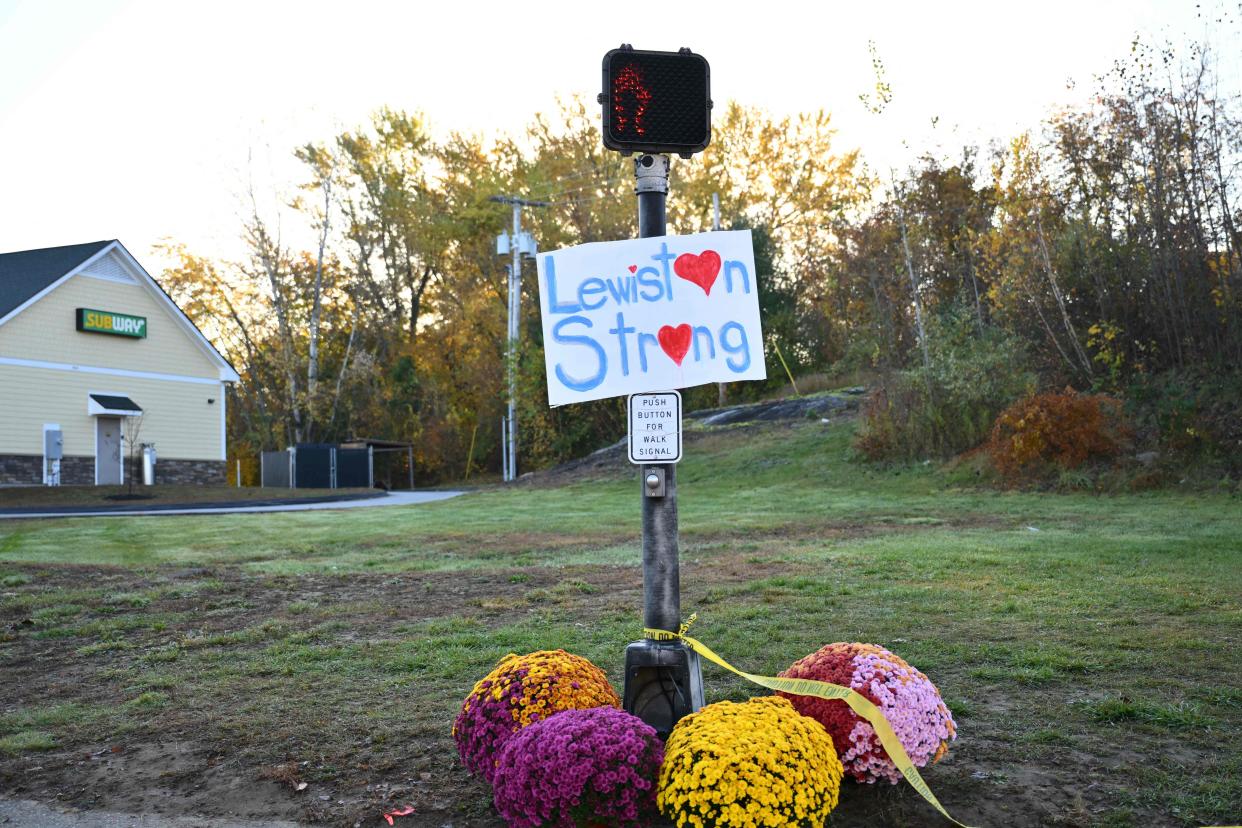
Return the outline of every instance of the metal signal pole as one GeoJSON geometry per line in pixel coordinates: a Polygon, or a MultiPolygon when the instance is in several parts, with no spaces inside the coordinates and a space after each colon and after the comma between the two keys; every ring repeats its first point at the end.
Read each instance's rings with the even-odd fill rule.
{"type": "MultiPolygon", "coordinates": [[[[676,632],[681,626],[676,463],[641,465],[642,546],[645,628],[676,632]]],[[[701,666],[698,655],[681,642],[664,642],[648,639],[630,644],[626,651],[624,709],[638,716],[666,739],[678,720],[704,706],[701,666]]],[[[634,158],[640,239],[666,235],[666,200],[670,160],[668,155],[643,154],[634,158]]]]}
{"type": "MultiPolygon", "coordinates": [[[[722,229],[721,220],[719,194],[714,192],[712,196],[713,212],[713,223],[712,227],[713,231],[719,231],[722,229]]],[[[726,401],[726,386],[723,381],[718,384],[718,407],[723,408],[726,401]]]]}
{"type": "MultiPolygon", "coordinates": [[[[666,235],[666,198],[668,191],[669,152],[688,159],[708,146],[711,136],[710,70],[707,60],[684,47],[675,52],[636,50],[629,43],[605,53],[602,65],[601,130],[604,147],[626,154],[640,153],[634,160],[640,239],[666,235]]],[[[675,633],[681,629],[679,589],[676,466],[669,455],[660,455],[667,462],[647,463],[636,459],[631,441],[630,459],[641,467],[642,541],[645,627],[675,633]]],[[[682,641],[645,638],[626,646],[623,709],[638,716],[666,739],[679,719],[702,708],[704,699],[700,657],[682,641]]],[[[640,398],[670,397],[669,389],[641,388],[645,393],[630,395],[630,440],[635,437],[632,405],[640,398]]],[[[680,458],[680,419],[676,426],[680,458]]]]}
{"type": "MultiPolygon", "coordinates": [[[[678,518],[676,492],[676,463],[643,465],[642,534],[644,582],[644,623],[647,628],[675,631],[681,623],[679,582],[678,518]],[[651,497],[645,488],[647,473],[663,475],[664,497],[651,497]]],[[[666,202],[670,161],[668,156],[645,154],[635,158],[636,193],[638,201],[639,238],[647,238],[666,235],[666,202]]]]}
{"type": "Polygon", "coordinates": [[[551,206],[549,202],[528,200],[510,196],[491,196],[489,201],[513,205],[513,229],[509,244],[512,260],[508,270],[508,324],[507,339],[508,385],[507,428],[502,428],[502,452],[503,478],[505,482],[512,482],[517,476],[516,363],[520,333],[521,289],[521,258],[523,254],[535,256],[533,240],[523,236],[521,229],[521,210],[522,206],[539,207],[551,206]],[[529,245],[523,245],[523,238],[529,239],[529,245]]]}

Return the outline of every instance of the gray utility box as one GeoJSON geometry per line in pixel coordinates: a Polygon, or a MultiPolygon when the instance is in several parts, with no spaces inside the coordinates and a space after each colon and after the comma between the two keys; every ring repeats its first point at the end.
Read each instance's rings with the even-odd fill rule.
{"type": "Polygon", "coordinates": [[[60,430],[48,430],[44,432],[44,455],[46,459],[50,461],[63,459],[63,432],[60,430]]]}
{"type": "Polygon", "coordinates": [[[58,429],[44,431],[44,460],[43,479],[46,485],[53,486],[60,486],[60,467],[63,456],[63,432],[58,429]]]}

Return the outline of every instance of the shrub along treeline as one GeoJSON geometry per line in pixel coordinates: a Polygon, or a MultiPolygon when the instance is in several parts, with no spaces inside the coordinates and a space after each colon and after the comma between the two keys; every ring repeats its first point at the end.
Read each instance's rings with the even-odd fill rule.
{"type": "MultiPolygon", "coordinates": [[[[1040,130],[984,150],[967,146],[953,160],[928,155],[885,188],[866,172],[857,153],[837,150],[825,113],[780,119],[732,103],[717,115],[712,145],[692,161],[674,163],[669,231],[687,233],[711,228],[713,194],[718,194],[725,226],[754,228],[770,382],[728,387],[729,400],[757,396],[785,384],[784,359],[793,375],[864,373],[876,383],[856,444],[863,457],[896,461],[948,456],[985,443],[1022,447],[998,464],[1010,472],[1033,468],[1022,409],[1045,418],[1075,412],[1098,427],[1078,448],[1055,441],[1043,469],[1142,453],[1147,461],[1242,475],[1242,258],[1242,208],[1237,177],[1242,159],[1242,112],[1237,98],[1220,97],[1206,50],[1151,53],[1139,46],[1086,107],[1055,113],[1040,130]],[[1080,405],[1069,388],[1121,401],[1080,405]]],[[[489,143],[474,135],[433,136],[420,116],[385,110],[364,127],[297,150],[307,175],[292,208],[315,236],[309,251],[282,245],[277,216],[252,209],[239,230],[249,252],[244,262],[213,261],[178,246],[161,282],[208,331],[243,374],[228,411],[231,444],[242,458],[295,442],[367,436],[414,441],[419,479],[454,478],[499,466],[499,426],[505,400],[506,260],[495,255],[494,236],[511,223],[510,209],[488,198],[507,193],[551,202],[522,216],[543,249],[636,235],[631,162],[601,148],[594,108],[575,100],[533,121],[522,136],[489,143]]],[[[522,348],[518,357],[521,464],[528,471],[617,440],[624,433],[623,400],[547,408],[535,279],[530,266],[523,282],[522,348]]],[[[718,388],[688,391],[688,407],[716,404],[718,388]]]]}
{"type": "Polygon", "coordinates": [[[1041,137],[1023,135],[986,157],[970,149],[952,166],[929,158],[857,227],[841,263],[852,276],[850,320],[866,317],[872,326],[849,325],[848,359],[891,367],[867,413],[857,447],[872,459],[943,456],[971,448],[990,437],[992,457],[1008,476],[1065,470],[1132,452],[1171,471],[1192,468],[1200,475],[1242,474],[1242,260],[1242,212],[1238,176],[1242,159],[1242,110],[1237,97],[1221,98],[1207,50],[1193,46],[1184,57],[1137,47],[1128,63],[1120,64],[1090,106],[1051,116],[1041,137]],[[1022,410],[1061,417],[1054,426],[1081,445],[1055,450],[1052,442],[1022,431],[1041,429],[1022,410]],[[1000,448],[1006,438],[1046,446],[1042,464],[1017,463],[1000,448]],[[1070,405],[1061,388],[1116,394],[1124,407],[1070,405]],[[1025,397],[1004,419],[1000,411],[1025,397]]]}

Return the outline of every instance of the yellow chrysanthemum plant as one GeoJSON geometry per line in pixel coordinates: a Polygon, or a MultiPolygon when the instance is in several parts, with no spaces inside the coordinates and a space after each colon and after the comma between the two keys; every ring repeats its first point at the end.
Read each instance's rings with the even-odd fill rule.
{"type": "Polygon", "coordinates": [[[464,701],[451,731],[465,767],[492,782],[496,769],[496,758],[504,744],[512,735],[532,723],[546,719],[559,711],[603,707],[620,708],[621,702],[602,670],[586,659],[562,650],[506,655],[488,675],[478,682],[464,701]]]}
{"type": "Polygon", "coordinates": [[[742,703],[718,702],[680,720],[668,738],[657,793],[657,804],[662,814],[674,821],[679,828],[753,828],[785,826],[820,828],[837,803],[843,770],[830,736],[818,723],[798,713],[786,698],[760,697],[742,703]]]}

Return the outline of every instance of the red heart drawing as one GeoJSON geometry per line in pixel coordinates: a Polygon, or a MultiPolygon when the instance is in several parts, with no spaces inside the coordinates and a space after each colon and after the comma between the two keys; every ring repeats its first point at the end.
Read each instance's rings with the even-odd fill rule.
{"type": "Polygon", "coordinates": [[[660,328],[657,334],[659,343],[664,351],[679,367],[691,345],[692,329],[690,325],[684,323],[676,327],[666,325],[660,328]]]}
{"type": "Polygon", "coordinates": [[[709,297],[710,291],[720,271],[721,261],[719,254],[712,250],[707,250],[699,255],[687,253],[680,256],[674,261],[674,270],[679,277],[699,285],[709,297]]]}
{"type": "Polygon", "coordinates": [[[628,268],[631,273],[635,273],[637,269],[637,265],[632,265],[628,267],[628,268]]]}

